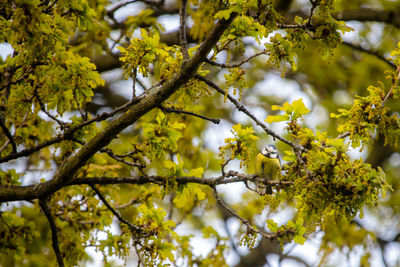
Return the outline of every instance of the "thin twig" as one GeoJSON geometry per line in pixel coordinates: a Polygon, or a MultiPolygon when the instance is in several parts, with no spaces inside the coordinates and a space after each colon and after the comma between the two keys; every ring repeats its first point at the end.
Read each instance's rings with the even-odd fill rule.
{"type": "MultiPolygon", "coordinates": [[[[98,150],[101,151],[99,152],[105,153],[115,160],[124,164],[131,167],[135,167],[139,169],[140,170],[141,170],[146,166],[144,166],[140,163],[135,163],[127,161],[122,158],[127,157],[127,155],[116,155],[111,149],[107,148],[102,148],[98,150]]],[[[85,145],[85,143],[75,138],[71,138],[71,141],[73,141],[80,144],[81,145],[85,145]]]]}
{"type": "Polygon", "coordinates": [[[135,241],[134,244],[135,251],[137,255],[138,260],[137,265],[137,267],[140,267],[141,261],[141,256],[140,256],[138,248],[137,249],[138,242],[135,241]]]}
{"type": "Polygon", "coordinates": [[[307,22],[305,26],[308,27],[312,26],[311,25],[312,17],[314,13],[315,8],[318,6],[318,1],[316,0],[312,1],[314,0],[310,0],[310,1],[312,5],[309,16],[307,22]]]}
{"type": "Polygon", "coordinates": [[[249,62],[252,59],[256,57],[261,55],[266,54],[266,50],[261,51],[235,64],[230,64],[218,63],[209,59],[205,59],[205,62],[211,65],[217,66],[223,68],[235,68],[239,67],[245,63],[249,62]]]}
{"type": "Polygon", "coordinates": [[[54,220],[51,214],[50,208],[46,199],[41,198],[40,200],[39,198],[39,204],[41,208],[49,223],[51,231],[52,237],[52,246],[57,259],[58,265],[61,267],[65,266],[64,265],[62,257],[59,246],[58,238],[57,233],[57,228],[54,220]]]}
{"type": "Polygon", "coordinates": [[[141,79],[136,78],[136,82],[141,86],[144,91],[148,90],[146,86],[143,81],[139,80],[141,79]]]}
{"type": "Polygon", "coordinates": [[[215,119],[206,117],[192,112],[176,109],[175,108],[165,107],[161,105],[159,105],[159,109],[163,111],[163,112],[167,112],[185,114],[193,116],[206,120],[213,122],[214,124],[218,124],[220,123],[220,119],[215,119]]]}
{"type": "Polygon", "coordinates": [[[351,135],[350,134],[349,132],[346,132],[342,134],[337,137],[336,139],[342,139],[347,137],[351,135]]]}
{"type": "Polygon", "coordinates": [[[116,156],[121,158],[130,157],[133,155],[138,154],[143,152],[143,150],[142,150],[138,148],[137,149],[137,144],[133,144],[134,148],[134,150],[125,154],[116,155],[116,156]]]}
{"type": "Polygon", "coordinates": [[[4,146],[0,147],[0,154],[3,152],[10,143],[9,139],[8,141],[7,139],[6,142],[2,145],[4,146]]]}
{"type": "Polygon", "coordinates": [[[137,69],[134,69],[134,70],[132,74],[133,85],[132,86],[132,99],[135,99],[136,95],[136,81],[137,73],[137,69]]]}
{"type": "Polygon", "coordinates": [[[230,158],[224,162],[221,166],[221,172],[224,177],[226,175],[225,170],[225,168],[227,165],[232,159],[233,158],[230,158]]]}
{"type": "Polygon", "coordinates": [[[37,88],[35,88],[34,93],[37,100],[39,104],[41,109],[48,117],[57,122],[62,130],[63,130],[65,126],[68,123],[62,122],[64,121],[59,120],[54,116],[49,113],[46,109],[45,105],[44,104],[41,100],[37,91],[37,88]]]}
{"type": "Polygon", "coordinates": [[[292,24],[282,24],[278,23],[277,26],[278,28],[285,29],[306,29],[308,28],[304,25],[292,24]]]}
{"type": "Polygon", "coordinates": [[[308,169],[306,164],[301,156],[301,155],[299,150],[295,150],[295,154],[298,161],[300,163],[304,170],[306,175],[306,178],[308,178],[312,176],[312,174],[308,169]]]}
{"type": "Polygon", "coordinates": [[[132,0],[130,1],[124,2],[117,5],[113,8],[111,10],[107,11],[107,16],[108,16],[113,20],[115,21],[114,15],[117,10],[123,7],[136,2],[139,0],[132,0]]]}
{"type": "Polygon", "coordinates": [[[120,222],[128,226],[130,230],[134,233],[142,233],[143,231],[139,227],[132,224],[126,220],[110,205],[102,194],[96,187],[95,185],[89,185],[98,196],[99,198],[103,203],[113,214],[120,222]]]}
{"type": "Polygon", "coordinates": [[[182,0],[179,14],[180,16],[180,21],[179,34],[181,50],[184,61],[188,61],[189,60],[189,56],[187,47],[186,30],[186,14],[187,0],[182,0]]]}
{"type": "Polygon", "coordinates": [[[393,96],[393,87],[391,87],[389,91],[384,98],[381,103],[381,107],[383,107],[389,99],[390,98],[393,96]]]}
{"type": "Polygon", "coordinates": [[[120,32],[119,36],[116,40],[112,39],[113,43],[114,42],[112,46],[108,49],[107,50],[111,51],[112,53],[112,51],[115,47],[116,45],[120,43],[121,39],[123,38],[126,33],[126,29],[124,28],[120,30],[120,32]]]}
{"type": "Polygon", "coordinates": [[[215,187],[213,187],[214,193],[214,195],[216,199],[218,204],[234,217],[235,217],[241,221],[247,228],[247,232],[260,234],[265,238],[269,239],[273,239],[278,238],[279,234],[278,232],[274,233],[266,233],[256,228],[250,224],[250,222],[242,217],[233,210],[226,205],[219,196],[217,191],[215,187]]]}
{"type": "Polygon", "coordinates": [[[7,137],[9,141],[9,143],[11,143],[13,153],[17,153],[17,147],[12,135],[6,126],[2,117],[1,115],[0,118],[0,126],[2,129],[4,133],[7,137]]]}
{"type": "Polygon", "coordinates": [[[58,1],[59,0],[54,0],[54,2],[46,8],[43,12],[43,13],[48,14],[49,14],[50,11],[53,7],[58,1]]]}
{"type": "Polygon", "coordinates": [[[392,85],[390,89],[382,101],[381,106],[382,107],[384,106],[389,99],[390,98],[393,96],[393,87],[398,85],[400,81],[400,66],[398,66],[397,65],[396,70],[397,77],[394,77],[392,80],[392,85]]]}
{"type": "Polygon", "coordinates": [[[241,111],[251,118],[255,123],[263,129],[266,133],[270,135],[274,138],[278,139],[292,147],[293,149],[303,151],[304,149],[303,147],[288,140],[282,137],[271,130],[263,123],[259,120],[242,104],[237,100],[228,94],[222,89],[213,82],[199,75],[195,75],[195,78],[200,80],[204,82],[208,85],[216,90],[221,94],[225,96],[226,95],[229,100],[234,104],[239,111],[241,111]]]}
{"type": "Polygon", "coordinates": [[[140,163],[130,162],[123,159],[125,157],[121,155],[115,155],[112,150],[106,148],[102,148],[101,150],[100,148],[100,152],[108,154],[109,156],[117,161],[122,163],[131,167],[135,167],[141,170],[145,167],[144,165],[140,163]]]}
{"type": "Polygon", "coordinates": [[[397,67],[395,64],[383,56],[378,53],[379,52],[369,50],[364,48],[359,45],[356,45],[349,42],[344,41],[341,43],[355,50],[361,51],[376,57],[377,58],[383,61],[388,64],[388,65],[394,69],[398,68],[397,67]]]}
{"type": "Polygon", "coordinates": [[[114,207],[117,209],[123,209],[128,207],[136,203],[137,203],[141,202],[137,199],[135,198],[132,198],[130,201],[124,204],[118,205],[114,207]]]}

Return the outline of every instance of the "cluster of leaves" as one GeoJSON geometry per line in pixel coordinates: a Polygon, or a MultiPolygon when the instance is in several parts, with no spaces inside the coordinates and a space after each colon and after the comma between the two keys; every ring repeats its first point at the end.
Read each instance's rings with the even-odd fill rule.
{"type": "Polygon", "coordinates": [[[144,254],[145,260],[145,264],[152,266],[159,264],[167,259],[174,260],[174,256],[172,251],[176,249],[174,245],[169,242],[165,241],[165,239],[168,235],[173,234],[172,228],[175,227],[175,223],[171,220],[165,220],[166,215],[166,211],[162,208],[157,208],[153,206],[141,205],[137,208],[138,216],[137,220],[133,220],[134,224],[140,226],[142,229],[151,234],[149,237],[144,240],[144,242],[140,242],[140,247],[139,251],[144,254]]]}
{"type": "Polygon", "coordinates": [[[254,135],[254,130],[250,127],[242,128],[241,124],[237,124],[232,127],[233,128],[232,132],[234,135],[234,137],[225,139],[226,146],[220,147],[220,151],[219,156],[223,159],[226,153],[230,152],[230,160],[235,158],[240,160],[240,166],[248,166],[250,162],[251,156],[256,148],[255,145],[255,141],[258,140],[258,137],[254,135]]]}
{"type": "Polygon", "coordinates": [[[155,10],[148,9],[144,9],[138,14],[134,16],[129,16],[123,23],[127,26],[127,30],[126,35],[128,36],[132,36],[135,30],[139,28],[142,29],[146,29],[151,32],[155,32],[159,33],[164,30],[164,29],[160,23],[158,23],[156,18],[153,14],[155,10]]]}
{"type": "Polygon", "coordinates": [[[247,83],[245,77],[245,70],[237,68],[231,68],[233,69],[229,69],[230,74],[225,74],[225,83],[228,89],[231,85],[234,89],[234,94],[236,94],[238,89],[239,91],[239,101],[240,101],[242,96],[242,92],[244,88],[247,88],[247,83]]]}
{"type": "MultiPolygon", "coordinates": [[[[186,171],[185,172],[183,159],[181,158],[179,154],[177,154],[177,164],[173,161],[169,160],[164,161],[164,166],[168,169],[170,170],[168,176],[175,177],[190,176],[197,177],[201,177],[204,171],[205,170],[201,167],[192,169],[187,172],[186,171]]],[[[200,197],[203,198],[205,197],[200,197]]]]}
{"type": "Polygon", "coordinates": [[[175,152],[178,147],[177,142],[182,136],[182,131],[185,127],[185,124],[174,121],[170,121],[167,115],[160,111],[157,114],[155,119],[156,123],[147,123],[143,124],[143,130],[144,144],[147,148],[147,150],[151,159],[158,158],[163,155],[166,151],[170,151],[175,152]]]}
{"type": "Polygon", "coordinates": [[[214,15],[222,8],[226,7],[226,0],[205,0],[203,1],[195,0],[191,2],[195,5],[199,5],[197,10],[189,9],[188,13],[193,20],[195,27],[191,27],[190,32],[191,36],[196,40],[202,41],[206,36],[209,32],[212,27],[215,20],[214,15]]]}
{"type": "MultiPolygon", "coordinates": [[[[38,88],[38,94],[42,101],[47,102],[47,108],[51,110],[56,109],[58,114],[62,115],[66,111],[75,110],[82,107],[92,99],[94,88],[104,85],[104,81],[100,77],[100,76],[95,70],[96,68],[94,64],[89,61],[89,58],[79,56],[68,50],[58,61],[63,62],[63,66],[56,66],[46,65],[42,67],[38,66],[36,75],[32,76],[33,87],[38,88]],[[40,79],[35,78],[40,76],[40,79]]],[[[16,101],[21,98],[20,94],[12,97],[10,96],[9,101],[16,101]]]]}
{"type": "Polygon", "coordinates": [[[22,217],[16,215],[14,212],[10,211],[11,212],[2,212],[0,219],[0,236],[2,241],[0,247],[0,253],[7,253],[10,249],[17,251],[17,254],[25,253],[25,249],[28,247],[24,244],[31,244],[34,238],[41,234],[36,230],[35,232],[35,224],[33,221],[29,221],[22,217]]]}
{"type": "MultiPolygon", "coordinates": [[[[328,138],[326,133],[320,132],[315,133],[310,129],[300,126],[297,121],[307,110],[296,101],[294,105],[284,105],[281,109],[285,111],[285,116],[289,116],[290,120],[287,128],[293,136],[305,150],[294,153],[288,151],[285,160],[294,164],[288,166],[285,179],[294,181],[294,186],[289,189],[288,194],[296,199],[296,205],[300,216],[304,218],[309,230],[313,231],[317,225],[323,227],[327,222],[343,219],[352,220],[365,204],[373,204],[385,189],[387,185],[384,180],[385,176],[381,168],[373,169],[370,164],[365,163],[361,160],[351,160],[347,154],[348,146],[343,139],[334,139],[328,138]]],[[[283,116],[281,120],[287,120],[283,116]]]]}
{"type": "MultiPolygon", "coordinates": [[[[2,104],[2,116],[7,117],[6,127],[10,129],[14,126],[17,145],[31,146],[49,138],[53,132],[50,122],[39,117],[38,113],[42,110],[56,112],[56,116],[61,116],[67,111],[71,111],[84,107],[86,103],[91,101],[94,88],[104,84],[98,72],[95,71],[95,65],[89,62],[89,59],[74,52],[68,44],[70,33],[77,29],[84,30],[90,27],[97,14],[95,9],[84,1],[59,1],[55,8],[49,10],[38,1],[11,1],[2,4],[2,15],[0,19],[0,40],[11,45],[14,50],[14,56],[7,59],[0,67],[3,79],[8,85],[0,96],[2,104]]],[[[10,147],[2,152],[9,153],[10,147]]],[[[103,10],[99,5],[99,11],[103,10]]]]}
{"type": "MultiPolygon", "coordinates": [[[[295,62],[295,58],[296,54],[293,50],[293,45],[291,41],[281,35],[282,34],[276,33],[271,39],[271,43],[265,43],[266,50],[269,55],[269,59],[268,59],[267,63],[272,65],[280,69],[281,62],[289,63],[293,71],[296,71],[297,67],[295,62]]],[[[282,72],[283,75],[286,72],[286,66],[282,72]]]]}
{"type": "MultiPolygon", "coordinates": [[[[377,86],[369,86],[367,90],[369,94],[366,96],[358,96],[353,105],[349,110],[343,109],[339,109],[339,114],[331,114],[331,117],[343,119],[345,122],[338,127],[338,132],[349,134],[353,147],[363,147],[373,141],[373,135],[377,134],[383,137],[385,146],[388,144],[394,148],[398,148],[400,136],[400,119],[397,114],[393,112],[390,108],[385,106],[387,100],[390,96],[394,99],[399,99],[400,95],[399,78],[399,70],[395,71],[387,71],[387,77],[391,82],[391,87],[387,92],[385,89],[385,85],[380,81],[377,86]]],[[[400,47],[392,52],[391,56],[395,57],[394,61],[399,64],[400,47]]]]}
{"type": "Polygon", "coordinates": [[[324,59],[329,59],[333,53],[333,49],[337,47],[341,43],[341,39],[340,32],[343,33],[349,32],[353,30],[352,28],[347,26],[343,21],[338,21],[332,17],[332,12],[334,12],[334,1],[330,0],[324,0],[322,1],[316,1],[318,4],[317,12],[312,16],[312,21],[308,20],[305,21],[306,25],[311,25],[311,22],[314,27],[312,37],[313,39],[318,40],[319,44],[319,51],[324,59]]]}
{"type": "Polygon", "coordinates": [[[16,185],[20,184],[21,173],[17,173],[15,169],[11,169],[9,170],[0,172],[0,184],[12,184],[16,185]]]}
{"type": "Polygon", "coordinates": [[[120,46],[119,48],[122,54],[120,61],[124,63],[124,74],[126,78],[130,77],[132,74],[136,74],[136,70],[137,71],[146,77],[150,71],[149,66],[156,58],[156,56],[163,57],[168,55],[166,51],[160,48],[159,36],[156,32],[152,35],[149,35],[145,29],[141,29],[141,38],[132,38],[130,45],[126,48],[120,46]]]}
{"type": "MultiPolygon", "coordinates": [[[[272,204],[271,208],[279,206],[280,202],[286,200],[293,201],[297,210],[298,223],[294,224],[290,222],[279,227],[271,220],[267,221],[269,229],[274,232],[286,233],[279,237],[282,243],[292,240],[301,243],[305,242],[302,234],[314,232],[317,227],[324,229],[330,223],[344,220],[349,222],[360,212],[365,204],[374,204],[377,200],[379,195],[385,192],[387,185],[385,181],[385,175],[379,167],[375,169],[361,160],[351,160],[347,154],[348,146],[343,139],[332,139],[327,137],[327,133],[321,132],[314,132],[310,129],[299,124],[299,120],[309,112],[300,98],[290,104],[286,102],[283,106],[272,106],[272,110],[280,110],[285,113],[267,117],[266,121],[270,123],[275,122],[287,121],[287,129],[291,137],[302,146],[293,152],[287,150],[284,160],[289,162],[285,167],[285,174],[281,180],[294,181],[293,186],[287,187],[283,193],[279,192],[274,196],[265,196],[272,204]]],[[[221,148],[221,152],[230,149],[233,156],[246,162],[242,157],[249,157],[249,153],[239,153],[238,146],[244,142],[243,136],[247,137],[250,143],[256,139],[251,137],[252,133],[252,128],[246,128],[245,135],[237,133],[235,138],[226,139],[227,145],[221,148]]],[[[240,125],[234,126],[236,132],[243,131],[240,125]]]]}
{"type": "MultiPolygon", "coordinates": [[[[373,140],[373,135],[377,134],[383,136],[385,146],[389,144],[396,149],[398,146],[400,135],[400,123],[397,114],[391,112],[390,108],[384,106],[383,100],[384,100],[386,94],[383,83],[380,83],[379,86],[370,86],[367,88],[369,95],[364,97],[358,96],[350,110],[343,109],[339,109],[340,114],[332,114],[331,116],[335,118],[340,118],[346,121],[338,127],[338,131],[342,133],[349,133],[353,148],[359,147],[363,147],[373,140]]],[[[394,98],[398,98],[397,94],[394,98]]]]}
{"type": "Polygon", "coordinates": [[[293,240],[295,243],[302,244],[306,241],[303,235],[306,233],[306,229],[304,226],[304,222],[302,218],[298,218],[295,223],[291,220],[286,223],[286,224],[279,227],[278,224],[271,219],[269,219],[266,221],[268,229],[274,233],[283,233],[283,235],[280,235],[280,241],[282,246],[284,244],[282,243],[290,242],[293,240]]]}

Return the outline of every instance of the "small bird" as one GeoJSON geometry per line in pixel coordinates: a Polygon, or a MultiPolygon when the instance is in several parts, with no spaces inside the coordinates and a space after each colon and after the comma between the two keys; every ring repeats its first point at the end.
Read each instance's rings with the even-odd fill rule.
{"type": "MultiPolygon", "coordinates": [[[[264,178],[267,180],[274,180],[279,178],[280,174],[281,166],[279,157],[277,149],[275,146],[270,144],[263,148],[260,153],[256,156],[256,160],[255,167],[256,177],[264,178]]],[[[257,192],[263,195],[268,194],[272,194],[272,187],[261,182],[256,182],[257,192]]]]}

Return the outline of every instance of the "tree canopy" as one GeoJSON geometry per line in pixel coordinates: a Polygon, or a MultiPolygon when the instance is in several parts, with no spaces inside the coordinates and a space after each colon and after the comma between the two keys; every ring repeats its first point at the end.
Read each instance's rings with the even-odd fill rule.
{"type": "Polygon", "coordinates": [[[0,5],[0,42],[7,55],[0,60],[0,266],[72,266],[89,264],[91,257],[89,251],[96,251],[106,266],[135,262],[139,266],[261,266],[272,263],[270,255],[277,255],[279,262],[292,261],[308,266],[316,264],[339,264],[331,255],[359,252],[356,257],[357,265],[392,266],[400,263],[400,256],[392,251],[400,241],[400,178],[399,174],[400,106],[400,2],[381,0],[358,1],[310,0],[183,0],[179,1],[147,0],[114,1],[100,0],[3,0],[0,5]],[[255,159],[261,148],[270,142],[277,146],[281,156],[282,172],[278,180],[254,176],[255,159]],[[317,240],[318,257],[312,262],[308,253],[292,253],[293,247],[307,246],[308,240],[317,240]],[[263,195],[256,191],[255,182],[262,182],[273,188],[273,193],[263,195]],[[207,245],[198,246],[199,239],[207,239],[207,245]]]}

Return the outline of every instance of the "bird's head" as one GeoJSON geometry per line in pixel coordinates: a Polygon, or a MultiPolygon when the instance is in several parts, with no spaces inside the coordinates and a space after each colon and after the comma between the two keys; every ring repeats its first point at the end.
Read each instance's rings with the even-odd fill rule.
{"type": "Polygon", "coordinates": [[[277,149],[273,144],[272,146],[271,144],[266,146],[261,150],[261,154],[265,156],[265,157],[272,158],[278,158],[278,153],[277,149]]]}

